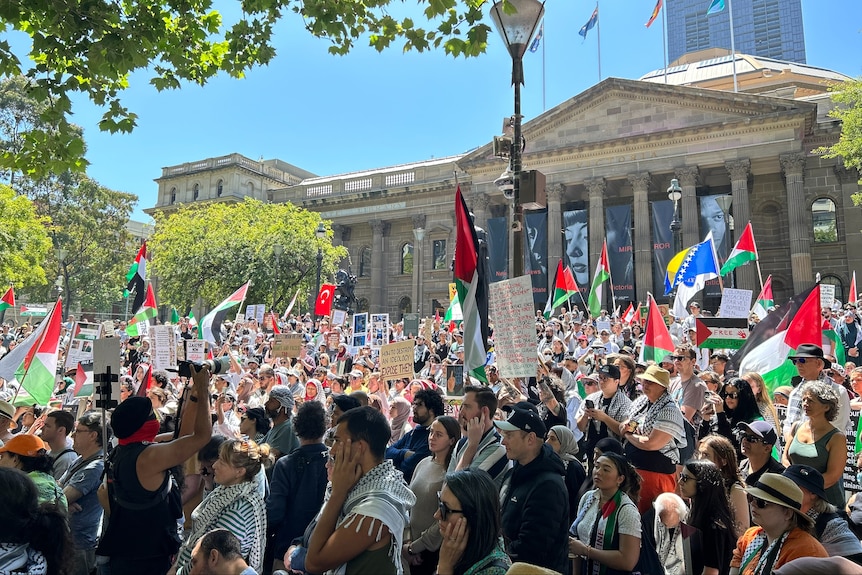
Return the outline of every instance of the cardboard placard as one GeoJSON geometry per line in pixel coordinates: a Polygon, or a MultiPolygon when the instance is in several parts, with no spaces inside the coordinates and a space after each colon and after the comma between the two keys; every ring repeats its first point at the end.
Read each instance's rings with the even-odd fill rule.
{"type": "Polygon", "coordinates": [[[342,326],[346,323],[347,317],[347,312],[344,310],[333,309],[331,315],[331,327],[342,326]]]}
{"type": "Polygon", "coordinates": [[[149,336],[152,348],[151,355],[151,361],[154,369],[166,370],[170,369],[174,370],[177,369],[177,354],[176,333],[173,326],[169,325],[160,325],[149,327],[149,336]]]}
{"type": "Polygon", "coordinates": [[[495,350],[499,374],[504,377],[530,377],[536,374],[536,356],[534,304],[531,279],[528,275],[489,284],[490,314],[495,320],[495,350]]]}
{"type": "Polygon", "coordinates": [[[303,336],[300,334],[275,334],[272,348],[272,354],[273,358],[292,359],[298,357],[303,343],[303,336]]]}
{"type": "Polygon", "coordinates": [[[752,290],[729,288],[724,288],[719,310],[719,316],[723,318],[748,318],[751,308],[752,290]]]}
{"type": "Polygon", "coordinates": [[[413,376],[414,340],[405,340],[397,343],[381,345],[380,350],[380,367],[381,377],[384,381],[413,376]]]}

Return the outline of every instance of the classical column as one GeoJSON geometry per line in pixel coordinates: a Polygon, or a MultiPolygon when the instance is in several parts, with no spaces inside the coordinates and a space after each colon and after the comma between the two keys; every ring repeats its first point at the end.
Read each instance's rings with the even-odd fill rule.
{"type": "Polygon", "coordinates": [[[804,187],[804,178],[805,156],[801,153],[781,154],[779,159],[785,177],[788,218],[791,268],[793,280],[794,293],[799,293],[811,285],[814,278],[813,274],[810,248],[811,242],[812,227],[808,203],[805,198],[804,187]]]}
{"type": "MultiPolygon", "coordinates": [[[[350,240],[351,229],[349,226],[333,223],[331,227],[333,231],[333,235],[332,246],[341,246],[346,245],[346,242],[350,240]]],[[[338,266],[343,269],[351,267],[351,260],[349,252],[345,259],[339,261],[338,266]]]]}
{"type": "MultiPolygon", "coordinates": [[[[834,166],[835,174],[841,185],[844,223],[844,238],[846,246],[862,246],[862,211],[853,203],[852,195],[861,192],[858,183],[860,175],[856,169],[845,167],[842,162],[834,166]]],[[[862,250],[856,249],[846,249],[848,269],[847,271],[848,283],[855,269],[862,273],[862,250]]],[[[859,293],[853,295],[853,300],[847,297],[847,301],[855,301],[859,293]]],[[[857,282],[861,276],[857,276],[857,282]]]]}
{"type": "Polygon", "coordinates": [[[560,204],[562,195],[565,189],[565,185],[559,183],[546,186],[547,202],[547,248],[548,274],[547,278],[549,283],[548,296],[553,297],[555,287],[553,284],[555,271],[556,271],[563,252],[562,241],[562,223],[561,208],[560,204]]]}
{"type": "Polygon", "coordinates": [[[472,195],[471,200],[472,211],[475,218],[474,224],[483,229],[487,230],[487,209],[489,205],[490,199],[487,194],[481,192],[477,192],[472,195]]]}
{"type": "Polygon", "coordinates": [[[675,173],[682,189],[681,210],[683,249],[684,249],[702,241],[699,231],[699,223],[700,215],[698,210],[696,194],[696,187],[699,171],[696,166],[676,168],[675,173]]]}
{"type": "Polygon", "coordinates": [[[589,225],[588,223],[590,246],[590,281],[592,281],[592,276],[596,266],[601,256],[602,247],[605,237],[605,229],[603,199],[607,184],[605,178],[597,178],[585,181],[584,185],[588,189],[589,205],[589,225]]]}
{"type": "MultiPolygon", "coordinates": [[[[732,207],[734,226],[734,242],[738,240],[751,218],[748,183],[748,178],[750,171],[750,160],[746,159],[725,162],[731,182],[732,194],[732,207]]],[[[756,266],[759,262],[753,262],[736,269],[736,287],[753,290],[755,298],[762,287],[759,280],[756,266]]]]}
{"type": "Polygon", "coordinates": [[[653,270],[652,253],[653,244],[650,232],[650,208],[648,198],[649,187],[651,179],[647,171],[634,174],[629,174],[628,179],[633,189],[633,201],[634,205],[633,212],[635,225],[634,248],[634,256],[636,295],[639,302],[647,302],[647,292],[652,290],[653,283],[652,274],[653,270]]]}
{"type": "Polygon", "coordinates": [[[385,236],[389,226],[387,222],[377,219],[368,221],[372,228],[371,265],[371,287],[370,310],[373,313],[382,313],[386,311],[384,299],[385,295],[384,282],[385,282],[386,244],[385,236]]]}
{"type": "Polygon", "coordinates": [[[425,258],[424,251],[424,244],[426,217],[425,215],[413,215],[412,219],[414,240],[413,253],[412,289],[411,294],[414,312],[421,313],[421,303],[423,300],[423,266],[425,258]]]}

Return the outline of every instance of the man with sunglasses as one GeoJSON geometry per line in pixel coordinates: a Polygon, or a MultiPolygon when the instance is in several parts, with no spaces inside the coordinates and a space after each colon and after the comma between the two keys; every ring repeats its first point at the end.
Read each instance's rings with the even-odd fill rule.
{"type": "Polygon", "coordinates": [[[674,351],[673,359],[676,370],[677,376],[671,379],[670,386],[668,392],[678,404],[686,420],[693,425],[696,432],[702,420],[700,413],[703,406],[708,389],[706,385],[694,372],[696,365],[696,352],[690,345],[678,346],[674,351]]]}
{"type": "Polygon", "coordinates": [[[782,474],[786,467],[772,456],[772,451],[777,440],[777,435],[772,425],[762,419],[748,423],[738,423],[736,432],[740,438],[741,450],[746,459],[741,460],[739,467],[740,476],[746,485],[750,486],[755,485],[764,473],[771,473],[782,474]]]}
{"type": "Polygon", "coordinates": [[[782,435],[788,436],[796,423],[801,423],[805,418],[802,408],[802,395],[801,390],[803,382],[818,380],[829,383],[836,390],[840,399],[838,416],[832,424],[843,433],[847,429],[850,419],[850,413],[849,396],[846,390],[825,374],[824,369],[827,365],[823,350],[820,346],[813,344],[803,344],[798,347],[794,356],[790,358],[796,368],[799,378],[793,378],[791,382],[795,387],[788,398],[786,416],[782,430],[782,435]]]}

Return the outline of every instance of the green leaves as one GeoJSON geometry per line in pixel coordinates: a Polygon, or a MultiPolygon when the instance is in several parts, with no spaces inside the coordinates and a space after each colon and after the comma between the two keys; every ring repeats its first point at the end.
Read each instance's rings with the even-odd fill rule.
{"type": "MultiPolygon", "coordinates": [[[[862,77],[853,81],[835,85],[830,88],[832,100],[837,104],[827,115],[841,121],[841,134],[838,142],[831,146],[819,148],[813,151],[827,158],[841,158],[846,166],[862,173],[862,77]]],[[[859,204],[854,197],[854,202],[859,204]]]]}
{"type": "Polygon", "coordinates": [[[389,13],[394,0],[241,0],[242,16],[237,22],[226,23],[208,0],[91,0],[75,3],[60,3],[43,0],[0,3],[0,26],[29,34],[32,43],[25,68],[6,40],[0,40],[0,75],[7,78],[22,74],[31,80],[32,97],[43,106],[41,136],[32,136],[46,147],[38,152],[30,147],[7,151],[0,159],[1,167],[44,178],[54,170],[84,171],[87,163],[78,152],[65,149],[60,142],[61,134],[70,127],[71,94],[80,93],[105,110],[99,127],[104,130],[126,132],[133,130],[138,116],[121,104],[120,97],[133,71],[150,70],[150,83],[159,90],[180,88],[184,81],[202,85],[221,71],[239,79],[251,68],[270,62],[276,54],[272,30],[287,10],[300,15],[309,34],[331,41],[330,54],[346,54],[361,40],[380,52],[400,43],[402,51],[440,49],[454,56],[474,57],[486,51],[488,26],[482,23],[483,0],[417,0],[424,23],[412,17],[396,18],[389,13]]]}
{"type": "Polygon", "coordinates": [[[0,185],[0,211],[3,215],[3,224],[0,228],[0,284],[7,286],[11,281],[20,288],[47,284],[46,274],[42,264],[51,247],[51,243],[46,232],[46,218],[39,217],[32,202],[25,197],[18,195],[8,186],[0,185]]]}

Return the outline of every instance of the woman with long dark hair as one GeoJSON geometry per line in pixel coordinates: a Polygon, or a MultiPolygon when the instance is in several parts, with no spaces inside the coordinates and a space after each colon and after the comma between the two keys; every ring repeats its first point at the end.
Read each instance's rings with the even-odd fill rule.
{"type": "Polygon", "coordinates": [[[711,461],[718,468],[722,475],[731,511],[734,518],[734,533],[738,537],[750,527],[750,512],[739,469],[735,450],[733,444],[725,437],[711,433],[699,443],[696,454],[699,459],[711,461]]]}
{"type": "Polygon", "coordinates": [[[722,401],[714,405],[716,416],[713,421],[712,431],[729,439],[733,444],[736,451],[738,460],[742,460],[741,445],[733,431],[739,423],[748,423],[762,419],[756,399],[750,385],[746,380],[737,377],[725,382],[719,393],[722,401]]]}
{"type": "Polygon", "coordinates": [[[504,575],[512,564],[505,552],[501,532],[501,524],[498,488],[488,473],[483,470],[469,468],[445,474],[445,480],[439,496],[439,505],[435,517],[438,521],[443,538],[437,570],[437,575],[504,575]]]}
{"type": "Polygon", "coordinates": [[[679,477],[678,489],[681,496],[690,499],[692,503],[688,523],[702,532],[702,570],[694,572],[698,575],[728,575],[730,568],[730,563],[737,538],[734,531],[733,521],[723,476],[715,464],[707,460],[690,460],[684,465],[679,477]]]}
{"type": "Polygon", "coordinates": [[[39,504],[36,485],[25,473],[17,469],[0,467],[0,515],[3,519],[0,523],[0,573],[44,573],[48,575],[66,575],[73,564],[71,535],[65,514],[57,505],[48,503],[39,504]]]}

